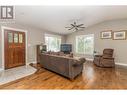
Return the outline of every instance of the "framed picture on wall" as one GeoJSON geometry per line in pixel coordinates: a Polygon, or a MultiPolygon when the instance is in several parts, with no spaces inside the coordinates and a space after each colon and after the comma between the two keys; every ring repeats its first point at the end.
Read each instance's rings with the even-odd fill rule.
{"type": "Polygon", "coordinates": [[[113,34],[113,39],[116,40],[125,40],[126,38],[126,34],[127,30],[122,30],[120,31],[114,31],[113,34]]]}
{"type": "Polygon", "coordinates": [[[112,37],[112,30],[108,30],[106,31],[102,31],[101,34],[101,39],[111,39],[112,37]]]}

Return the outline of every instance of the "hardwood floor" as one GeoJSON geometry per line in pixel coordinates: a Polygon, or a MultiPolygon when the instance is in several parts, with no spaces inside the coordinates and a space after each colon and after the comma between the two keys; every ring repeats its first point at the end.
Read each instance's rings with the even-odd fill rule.
{"type": "Polygon", "coordinates": [[[114,68],[103,68],[97,67],[91,62],[86,62],[84,65],[83,73],[81,74],[72,81],[57,74],[42,68],[41,69],[38,65],[38,71],[34,74],[18,80],[12,82],[4,85],[0,86],[0,89],[127,89],[127,67],[117,66],[114,68]]]}

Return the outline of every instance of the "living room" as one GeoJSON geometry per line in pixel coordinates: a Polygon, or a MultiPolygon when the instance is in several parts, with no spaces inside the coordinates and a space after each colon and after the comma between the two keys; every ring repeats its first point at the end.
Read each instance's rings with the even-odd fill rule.
{"type": "Polygon", "coordinates": [[[0,81],[0,89],[38,89],[42,90],[46,89],[51,90],[55,89],[62,90],[70,90],[74,89],[77,90],[96,89],[126,89],[127,87],[126,80],[127,82],[127,68],[126,70],[127,62],[126,54],[127,42],[127,16],[126,9],[127,11],[127,6],[116,6],[112,5],[108,6],[70,6],[49,6],[33,5],[29,6],[25,5],[21,6],[16,5],[12,6],[11,5],[7,6],[3,5],[5,6],[0,6],[1,13],[0,18],[0,81]]]}

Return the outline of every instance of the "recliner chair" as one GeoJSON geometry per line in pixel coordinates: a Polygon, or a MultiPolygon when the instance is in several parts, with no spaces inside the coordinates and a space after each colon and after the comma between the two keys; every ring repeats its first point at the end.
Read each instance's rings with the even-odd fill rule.
{"type": "Polygon", "coordinates": [[[95,54],[93,63],[98,66],[103,67],[114,67],[115,65],[114,59],[113,56],[113,51],[115,50],[111,49],[104,49],[103,51],[103,55],[96,55],[95,54]]]}

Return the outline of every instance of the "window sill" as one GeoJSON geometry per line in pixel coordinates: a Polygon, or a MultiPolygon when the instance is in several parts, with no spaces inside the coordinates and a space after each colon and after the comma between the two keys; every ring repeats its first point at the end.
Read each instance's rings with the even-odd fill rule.
{"type": "Polygon", "coordinates": [[[80,55],[84,55],[93,56],[93,54],[89,54],[79,53],[74,53],[80,55]]]}

